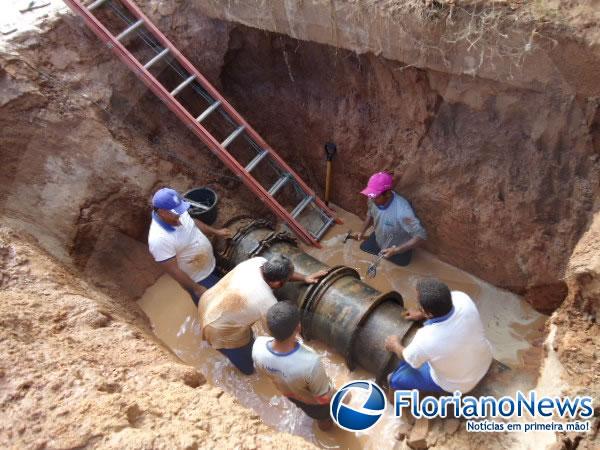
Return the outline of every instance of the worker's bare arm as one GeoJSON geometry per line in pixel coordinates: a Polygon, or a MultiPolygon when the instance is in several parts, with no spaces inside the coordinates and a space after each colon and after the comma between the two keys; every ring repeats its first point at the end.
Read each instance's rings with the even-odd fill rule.
{"type": "Polygon", "coordinates": [[[298,281],[309,284],[314,284],[318,282],[318,280],[327,274],[327,270],[322,270],[305,276],[297,272],[294,272],[288,281],[298,281]]]}
{"type": "Polygon", "coordinates": [[[409,309],[411,310],[409,310],[405,311],[403,315],[405,319],[416,321],[427,319],[425,315],[422,311],[409,309]]]}
{"type": "Polygon", "coordinates": [[[193,292],[199,297],[207,290],[204,287],[199,285],[195,282],[184,272],[180,269],[175,258],[170,259],[160,263],[164,270],[173,278],[185,289],[193,292]]]}
{"type": "Polygon", "coordinates": [[[227,228],[221,228],[219,229],[212,227],[197,219],[193,219],[196,225],[205,235],[221,237],[222,238],[228,238],[232,236],[231,230],[227,228]]]}
{"type": "Polygon", "coordinates": [[[355,239],[360,241],[366,239],[366,233],[368,229],[372,224],[373,222],[373,218],[368,214],[363,223],[362,228],[360,232],[354,234],[353,236],[355,239]]]}
{"type": "Polygon", "coordinates": [[[425,241],[419,236],[413,236],[410,240],[403,244],[398,246],[393,246],[382,250],[383,256],[386,258],[399,254],[403,253],[419,246],[425,241]]]}
{"type": "Polygon", "coordinates": [[[398,358],[403,359],[402,353],[404,349],[404,347],[401,343],[400,337],[396,335],[386,337],[385,345],[385,349],[395,354],[398,358]]]}

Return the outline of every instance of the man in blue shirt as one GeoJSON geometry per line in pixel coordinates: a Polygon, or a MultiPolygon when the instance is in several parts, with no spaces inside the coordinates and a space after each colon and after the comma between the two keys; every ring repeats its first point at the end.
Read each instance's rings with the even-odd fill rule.
{"type": "Polygon", "coordinates": [[[360,192],[368,198],[368,212],[360,233],[356,233],[354,237],[360,241],[364,240],[367,229],[373,224],[375,230],[360,247],[365,252],[377,255],[381,252],[385,258],[398,265],[405,266],[409,264],[412,256],[412,249],[422,244],[427,237],[426,232],[407,200],[392,190],[393,184],[393,179],[391,175],[385,172],[378,172],[370,177],[367,187],[360,192]]]}

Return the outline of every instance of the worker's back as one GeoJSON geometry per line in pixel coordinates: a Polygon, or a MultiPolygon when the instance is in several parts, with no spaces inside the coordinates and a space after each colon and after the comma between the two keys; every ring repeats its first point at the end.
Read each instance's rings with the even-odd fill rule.
{"type": "Polygon", "coordinates": [[[417,332],[413,340],[403,353],[407,361],[414,367],[429,361],[433,381],[446,391],[451,392],[458,390],[462,392],[467,392],[474,388],[487,372],[492,360],[491,346],[485,335],[484,329],[476,306],[467,294],[457,291],[451,291],[453,308],[447,315],[426,321],[424,327],[417,332]]]}
{"type": "Polygon", "coordinates": [[[277,301],[271,289],[264,279],[261,272],[261,266],[266,262],[266,258],[256,257],[240,263],[213,287],[205,292],[202,296],[199,303],[199,315],[203,336],[214,348],[236,348],[248,342],[252,333],[250,326],[257,321],[265,314],[267,309],[277,301]]]}

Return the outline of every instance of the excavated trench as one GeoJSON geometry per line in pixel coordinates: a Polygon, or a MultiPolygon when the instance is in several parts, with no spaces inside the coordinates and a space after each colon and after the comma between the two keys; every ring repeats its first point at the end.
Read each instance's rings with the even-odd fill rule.
{"type": "MultiPolygon", "coordinates": [[[[385,169],[395,173],[397,191],[410,200],[429,234],[426,246],[407,270],[386,265],[374,284],[380,291],[397,290],[410,305],[414,300],[414,285],[419,275],[436,274],[454,288],[467,291],[479,304],[497,359],[511,370],[492,376],[486,387],[492,393],[509,393],[518,388],[547,388],[540,380],[560,377],[566,366],[574,386],[598,387],[585,375],[595,363],[593,349],[577,357],[568,352],[560,353],[564,367],[547,369],[541,345],[549,327],[568,338],[568,349],[593,336],[596,310],[585,289],[589,278],[568,277],[574,254],[581,274],[597,246],[582,239],[592,231],[600,176],[600,104],[594,94],[553,85],[539,67],[535,84],[519,78],[468,75],[436,66],[352,50],[352,41],[329,45],[320,28],[314,31],[318,43],[278,33],[222,20],[211,2],[138,2],[141,7],[256,129],[321,195],[325,170],[324,142],[335,142],[340,150],[334,162],[333,201],[355,229],[366,205],[358,193],[372,172],[385,169]],[[546,329],[547,317],[567,299],[546,329]]],[[[50,19],[38,29],[22,30],[7,39],[0,54],[1,187],[0,206],[3,226],[35,237],[36,245],[136,318],[127,319],[152,339],[134,299],[148,316],[154,333],[184,362],[198,368],[211,383],[235,395],[243,405],[257,410],[263,421],[281,431],[298,434],[315,444],[337,448],[379,448],[392,442],[396,424],[390,416],[378,426],[377,437],[316,433],[309,422],[256,376],[244,380],[199,339],[192,303],[154,264],[147,252],[148,200],[155,188],[168,184],[182,191],[197,185],[209,185],[221,196],[218,224],[239,213],[268,218],[269,212],[71,13],[50,19]]],[[[323,251],[304,249],[328,265],[344,264],[363,272],[368,262],[353,244],[340,243],[346,224],[328,232],[323,251]]],[[[438,423],[430,445],[471,447],[477,445],[526,446],[520,436],[471,437],[460,431],[452,436],[438,423]]],[[[352,378],[373,376],[361,371],[349,372],[342,359],[322,343],[315,342],[337,384],[352,378]]],[[[226,133],[228,124],[214,123],[213,131],[226,133]]],[[[545,354],[564,351],[554,341],[545,354]]],[[[235,15],[231,16],[251,26],[254,20],[235,15]]]]}

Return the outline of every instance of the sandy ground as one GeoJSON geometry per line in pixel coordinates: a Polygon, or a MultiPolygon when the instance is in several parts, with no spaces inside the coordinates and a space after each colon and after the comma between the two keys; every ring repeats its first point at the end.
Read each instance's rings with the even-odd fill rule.
{"type": "Polygon", "coordinates": [[[279,433],[264,425],[255,413],[239,405],[237,400],[217,387],[206,384],[204,376],[192,367],[183,365],[146,332],[142,313],[134,305],[124,308],[60,266],[31,240],[2,227],[0,231],[0,382],[0,447],[10,449],[79,448],[154,449],[243,448],[310,448],[302,439],[279,433]]]}

